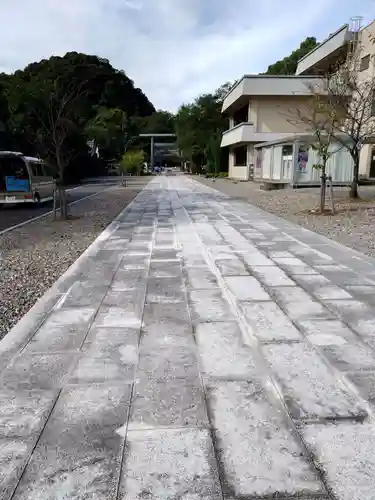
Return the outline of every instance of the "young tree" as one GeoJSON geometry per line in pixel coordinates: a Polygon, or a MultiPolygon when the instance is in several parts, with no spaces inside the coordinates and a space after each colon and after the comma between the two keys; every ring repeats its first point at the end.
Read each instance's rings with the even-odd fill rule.
{"type": "Polygon", "coordinates": [[[38,138],[42,152],[48,157],[53,159],[56,163],[58,171],[56,182],[58,188],[61,219],[68,219],[68,209],[65,186],[65,168],[79,155],[80,151],[74,146],[74,136],[80,133],[77,124],[79,113],[79,100],[86,94],[85,85],[85,81],[78,84],[63,85],[58,78],[56,81],[52,82],[47,93],[45,87],[41,93],[35,88],[35,113],[39,122],[38,138]]]}
{"type": "Polygon", "coordinates": [[[287,119],[292,123],[299,126],[313,136],[313,140],[309,146],[316,151],[318,158],[318,163],[314,164],[313,168],[320,170],[321,174],[320,199],[320,212],[324,213],[326,201],[327,175],[327,162],[336,151],[333,144],[337,144],[335,133],[340,118],[336,109],[331,106],[323,90],[325,86],[324,78],[316,84],[308,86],[312,95],[305,104],[295,109],[291,109],[288,114],[287,119]]]}
{"type": "Polygon", "coordinates": [[[375,136],[375,76],[369,72],[359,72],[359,63],[358,56],[356,55],[346,62],[339,70],[328,79],[326,92],[328,104],[327,109],[335,112],[339,118],[335,123],[334,132],[334,136],[350,154],[354,162],[353,178],[349,195],[353,198],[358,198],[359,165],[361,148],[365,144],[372,141],[375,136]]]}
{"type": "Polygon", "coordinates": [[[136,175],[140,175],[141,168],[144,161],[145,156],[143,150],[130,150],[125,152],[119,165],[119,170],[122,176],[126,174],[136,175]]]}

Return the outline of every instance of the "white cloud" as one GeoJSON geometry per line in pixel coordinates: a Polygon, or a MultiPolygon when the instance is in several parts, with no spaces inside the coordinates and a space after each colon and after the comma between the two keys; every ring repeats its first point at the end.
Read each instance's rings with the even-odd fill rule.
{"type": "MultiPolygon", "coordinates": [[[[360,15],[356,0],[284,0],[264,0],[260,1],[242,0],[145,0],[7,0],[0,0],[0,29],[3,49],[0,59],[0,70],[12,71],[34,61],[74,50],[107,57],[114,66],[125,71],[146,94],[156,107],[173,110],[184,101],[190,100],[200,93],[207,92],[246,73],[264,71],[268,65],[289,53],[307,36],[323,37],[348,21],[351,15],[360,15]]],[[[366,14],[374,0],[362,0],[361,8],[366,14]]]]}

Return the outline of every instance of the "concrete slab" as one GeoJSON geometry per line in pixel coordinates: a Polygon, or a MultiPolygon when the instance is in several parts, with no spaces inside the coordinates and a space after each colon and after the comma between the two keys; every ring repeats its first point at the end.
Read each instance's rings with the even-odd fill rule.
{"type": "Polygon", "coordinates": [[[315,321],[300,322],[299,325],[307,336],[308,340],[315,346],[317,346],[320,350],[331,363],[339,369],[343,371],[370,370],[375,367],[375,353],[366,344],[361,342],[359,337],[344,324],[342,322],[333,320],[319,320],[315,321]]]}
{"type": "Polygon", "coordinates": [[[350,295],[353,298],[360,301],[368,303],[375,306],[375,286],[369,285],[349,285],[344,288],[350,295]]]}
{"type": "Polygon", "coordinates": [[[252,349],[244,345],[241,332],[236,322],[220,322],[218,323],[205,323],[197,325],[195,333],[201,365],[201,370],[203,374],[209,377],[231,380],[254,380],[259,374],[253,356],[252,349]]]}
{"type": "Polygon", "coordinates": [[[79,349],[87,333],[96,312],[94,308],[77,308],[58,309],[53,311],[42,325],[26,347],[24,351],[28,353],[35,352],[52,352],[65,351],[79,349]]]}
{"type": "Polygon", "coordinates": [[[207,322],[226,321],[232,317],[233,317],[228,302],[223,298],[221,290],[197,290],[193,291],[189,291],[188,294],[191,310],[191,315],[193,322],[198,323],[207,322]]]}
{"type": "Polygon", "coordinates": [[[152,261],[150,265],[150,269],[149,274],[150,277],[161,278],[171,278],[180,277],[182,273],[181,266],[179,262],[169,261],[152,261]]]}
{"type": "Polygon", "coordinates": [[[371,468],[372,424],[365,411],[375,405],[374,380],[375,317],[373,311],[375,262],[322,237],[181,176],[155,178],[7,337],[0,344],[0,499],[5,500],[89,499],[177,498],[187,500],[263,500],[267,498],[327,500],[327,492],[320,479],[324,477],[337,500],[372,498],[371,468]],[[314,462],[301,444],[301,433],[313,453],[314,462]],[[337,421],[337,431],[328,430],[330,422],[337,421]],[[292,429],[290,417],[298,427],[292,429]],[[362,398],[370,404],[363,408],[362,398]]]}
{"type": "Polygon", "coordinates": [[[93,328],[136,328],[141,326],[142,319],[139,311],[126,310],[126,308],[122,308],[120,303],[119,306],[103,306],[99,308],[97,315],[93,323],[93,328]]]}
{"type": "Polygon", "coordinates": [[[287,276],[285,272],[276,266],[252,266],[252,273],[258,278],[260,282],[269,287],[282,286],[296,286],[296,282],[287,276]]]}
{"type": "Polygon", "coordinates": [[[312,464],[304,455],[302,447],[285,422],[282,413],[269,402],[261,386],[247,382],[217,382],[209,386],[208,399],[211,423],[214,429],[215,444],[220,466],[222,486],[225,499],[280,497],[285,498],[323,492],[324,489],[312,464]]]}
{"type": "Polygon", "coordinates": [[[32,452],[34,445],[34,441],[31,439],[4,439],[0,438],[0,498],[3,500],[10,500],[15,489],[32,452]]]}
{"type": "Polygon", "coordinates": [[[150,350],[142,346],[140,350],[138,367],[137,372],[137,378],[156,379],[162,381],[169,380],[175,378],[183,379],[188,378],[196,379],[198,376],[198,368],[197,355],[195,349],[179,345],[171,346],[155,346],[150,350]]]}
{"type": "Polygon", "coordinates": [[[216,259],[215,264],[222,276],[247,276],[250,274],[240,259],[216,259]]]}
{"type": "Polygon", "coordinates": [[[18,390],[45,390],[62,388],[67,379],[69,371],[73,365],[77,358],[77,352],[72,352],[49,354],[35,354],[24,351],[4,370],[0,378],[1,385],[9,389],[18,390]]]}
{"type": "Polygon", "coordinates": [[[236,300],[243,301],[270,301],[271,299],[264,287],[263,287],[255,277],[251,276],[227,276],[224,280],[229,289],[234,296],[236,300]]]}
{"type": "Polygon", "coordinates": [[[57,397],[58,391],[35,391],[19,390],[15,391],[9,390],[3,387],[0,394],[0,434],[1,438],[9,438],[13,439],[20,438],[27,438],[31,437],[38,438],[51,411],[57,397]]]}
{"type": "Polygon", "coordinates": [[[351,372],[346,372],[346,376],[354,385],[366,401],[368,401],[375,408],[375,370],[373,366],[371,370],[362,370],[351,372]]]}
{"type": "Polygon", "coordinates": [[[315,300],[305,291],[298,287],[276,287],[270,290],[275,300],[288,316],[294,321],[307,319],[332,318],[332,313],[324,305],[315,300]]]}
{"type": "Polygon", "coordinates": [[[198,500],[222,500],[220,485],[212,443],[209,431],[201,429],[184,429],[182,430],[163,430],[129,431],[127,440],[120,487],[120,499],[125,500],[146,497],[150,500],[158,500],[167,494],[169,498],[182,498],[198,500]]]}
{"type": "Polygon", "coordinates": [[[297,275],[302,274],[318,274],[318,272],[313,268],[304,263],[304,262],[291,254],[290,253],[290,257],[277,257],[273,258],[274,262],[283,269],[287,271],[288,273],[297,275]]]}
{"type": "Polygon", "coordinates": [[[242,302],[240,305],[240,310],[249,328],[250,333],[256,337],[261,342],[294,341],[298,341],[302,340],[301,334],[298,330],[277,304],[271,301],[265,302],[242,302]]]}
{"type": "Polygon", "coordinates": [[[153,378],[142,378],[135,383],[131,406],[130,417],[128,428],[131,430],[136,429],[142,430],[147,429],[193,427],[197,427],[208,426],[208,422],[203,391],[197,374],[194,378],[172,378],[162,379],[157,377],[153,378]]]}
{"type": "Polygon", "coordinates": [[[129,268],[132,264],[130,264],[128,269],[120,269],[116,272],[110,285],[112,290],[131,290],[136,289],[145,285],[146,283],[148,268],[143,267],[137,268],[135,263],[133,268],[129,268]]]}
{"type": "Polygon", "coordinates": [[[190,318],[189,309],[187,303],[185,302],[169,303],[156,303],[154,302],[146,303],[143,314],[143,324],[146,328],[152,325],[168,323],[173,323],[190,324],[190,318]]]}
{"type": "Polygon", "coordinates": [[[103,300],[109,289],[109,286],[94,286],[86,285],[80,282],[76,282],[72,287],[70,291],[65,295],[59,303],[59,307],[64,308],[78,307],[87,308],[98,308],[103,300]]]}
{"type": "Polygon", "coordinates": [[[270,259],[260,252],[256,251],[255,251],[247,253],[243,253],[241,256],[242,258],[250,269],[253,269],[253,267],[264,266],[273,266],[274,262],[270,259]]]}
{"type": "Polygon", "coordinates": [[[82,347],[82,351],[86,351],[90,349],[107,352],[111,352],[113,348],[119,348],[123,346],[137,347],[139,342],[140,332],[140,328],[98,328],[92,327],[89,332],[82,347]]]}
{"type": "Polygon", "coordinates": [[[122,384],[118,386],[88,386],[66,389],[62,394],[37,446],[14,495],[15,499],[31,500],[37,498],[41,500],[56,499],[63,495],[67,498],[111,498],[115,494],[120,470],[122,441],[121,430],[127,419],[128,409],[131,387],[122,384]]]}
{"type": "Polygon", "coordinates": [[[290,413],[294,419],[332,419],[343,418],[362,419],[367,415],[360,401],[350,392],[341,379],[335,376],[316,352],[304,344],[297,343],[289,345],[266,345],[262,349],[273,373],[280,385],[283,396],[290,413]]]}
{"type": "Polygon", "coordinates": [[[216,276],[207,268],[197,267],[184,267],[184,273],[186,277],[186,288],[189,290],[208,289],[217,288],[219,287],[216,276]]]}
{"type": "Polygon", "coordinates": [[[374,499],[375,479],[373,472],[375,468],[375,430],[374,425],[370,423],[361,424],[341,422],[324,426],[318,425],[309,425],[302,429],[305,440],[315,455],[317,463],[321,468],[334,495],[341,500],[370,500],[374,499]]]}
{"type": "Polygon", "coordinates": [[[182,277],[176,278],[149,278],[147,284],[147,295],[146,299],[147,303],[151,303],[172,304],[186,301],[186,295],[182,277]]]}

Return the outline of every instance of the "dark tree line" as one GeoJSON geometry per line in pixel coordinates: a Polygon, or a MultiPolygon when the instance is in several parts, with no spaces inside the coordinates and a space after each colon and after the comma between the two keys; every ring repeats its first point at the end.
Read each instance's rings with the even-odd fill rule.
{"type": "Polygon", "coordinates": [[[155,108],[144,94],[123,71],[116,70],[106,59],[75,52],[71,52],[62,57],[55,56],[29,65],[25,68],[10,75],[0,73],[0,149],[21,151],[25,154],[46,157],[57,165],[64,163],[64,176],[68,182],[93,173],[93,169],[100,168],[88,154],[87,140],[92,139],[100,142],[106,157],[122,156],[124,139],[131,134],[136,134],[143,121],[155,112],[155,108]]]}
{"type": "Polygon", "coordinates": [[[264,74],[269,75],[291,75],[295,74],[298,65],[298,61],[315,48],[319,45],[315,37],[307,37],[300,45],[298,49],[295,50],[289,55],[269,66],[264,74]]]}

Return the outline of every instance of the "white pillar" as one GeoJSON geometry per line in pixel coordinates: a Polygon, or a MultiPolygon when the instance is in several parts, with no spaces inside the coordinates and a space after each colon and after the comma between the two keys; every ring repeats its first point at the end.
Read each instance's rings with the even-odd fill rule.
{"type": "Polygon", "coordinates": [[[363,145],[360,152],[359,171],[359,175],[362,176],[369,177],[370,173],[371,157],[372,149],[372,145],[366,144],[364,145],[363,145]]]}
{"type": "Polygon", "coordinates": [[[229,148],[229,160],[228,171],[228,175],[229,177],[233,177],[234,173],[233,169],[234,165],[234,153],[233,148],[229,148]]]}

